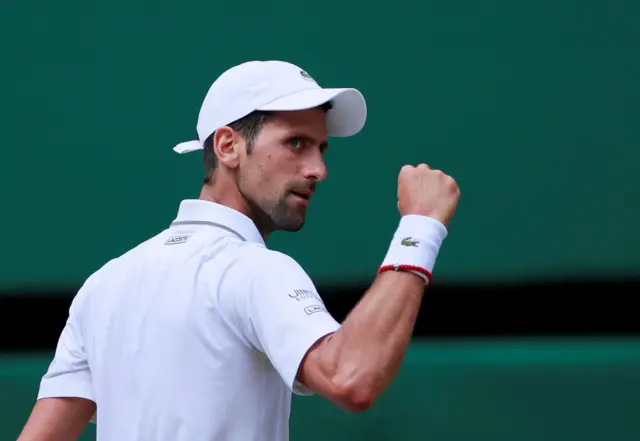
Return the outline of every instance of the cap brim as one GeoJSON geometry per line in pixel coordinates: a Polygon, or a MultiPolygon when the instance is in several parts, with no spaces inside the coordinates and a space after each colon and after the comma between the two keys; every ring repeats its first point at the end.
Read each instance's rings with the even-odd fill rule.
{"type": "Polygon", "coordinates": [[[177,145],[173,148],[174,151],[180,154],[189,153],[197,150],[201,150],[203,148],[199,141],[189,141],[181,143],[177,145]]]}
{"type": "Polygon", "coordinates": [[[304,110],[320,106],[331,101],[332,107],[327,114],[327,127],[328,135],[334,137],[348,137],[359,133],[365,125],[367,114],[366,102],[362,94],[357,89],[347,88],[336,88],[332,89],[311,89],[300,91],[276,100],[262,106],[256,110],[269,111],[291,111],[304,110]]]}

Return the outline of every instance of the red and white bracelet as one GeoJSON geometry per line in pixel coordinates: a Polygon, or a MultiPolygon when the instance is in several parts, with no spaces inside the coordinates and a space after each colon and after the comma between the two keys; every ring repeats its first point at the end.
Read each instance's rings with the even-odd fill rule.
{"type": "Polygon", "coordinates": [[[434,218],[418,215],[405,215],[401,219],[384,260],[378,271],[380,273],[391,270],[398,271],[410,271],[424,279],[426,285],[432,283],[433,279],[432,273],[441,245],[447,234],[447,229],[443,224],[434,218]]]}

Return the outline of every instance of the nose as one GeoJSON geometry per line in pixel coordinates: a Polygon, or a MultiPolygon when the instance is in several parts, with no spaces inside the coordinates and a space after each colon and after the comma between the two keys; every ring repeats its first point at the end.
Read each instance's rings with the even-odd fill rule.
{"type": "Polygon", "coordinates": [[[327,176],[327,169],[325,161],[323,155],[319,149],[314,149],[312,154],[309,154],[304,162],[304,172],[305,178],[319,182],[324,181],[327,176]]]}

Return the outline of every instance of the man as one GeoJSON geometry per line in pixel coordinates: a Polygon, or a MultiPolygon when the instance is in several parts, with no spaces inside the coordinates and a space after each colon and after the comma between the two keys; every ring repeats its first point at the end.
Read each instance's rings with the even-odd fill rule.
{"type": "Polygon", "coordinates": [[[210,88],[198,116],[198,141],[176,145],[177,153],[204,150],[205,180],[199,200],[183,200],[175,220],[166,230],[110,262],[89,277],[73,301],[52,362],[41,383],[37,402],[19,440],[65,441],[75,439],[95,413],[99,441],[287,440],[291,394],[318,394],[346,411],[359,412],[369,408],[395,377],[410,339],[422,296],[460,195],[455,180],[425,165],[402,167],[398,181],[398,208],[402,217],[375,282],[342,324],[337,323],[326,310],[311,280],[292,258],[267,248],[264,241],[275,230],[297,231],[302,227],[316,185],[325,179],[327,172],[323,158],[330,137],[348,137],[360,132],[366,120],[365,98],[355,89],[322,89],[309,74],[293,64],[277,61],[243,63],[223,73],[210,88]]]}

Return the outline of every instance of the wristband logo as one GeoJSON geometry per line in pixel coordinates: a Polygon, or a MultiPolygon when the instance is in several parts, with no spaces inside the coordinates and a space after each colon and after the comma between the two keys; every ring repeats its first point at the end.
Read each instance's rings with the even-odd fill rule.
{"type": "Polygon", "coordinates": [[[418,241],[413,239],[412,237],[407,237],[403,239],[402,238],[401,245],[409,247],[417,247],[418,241]]]}

